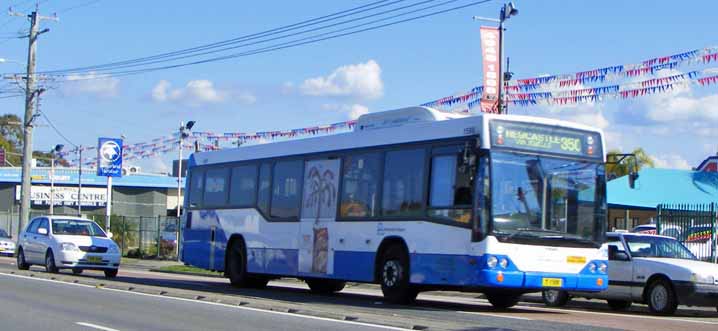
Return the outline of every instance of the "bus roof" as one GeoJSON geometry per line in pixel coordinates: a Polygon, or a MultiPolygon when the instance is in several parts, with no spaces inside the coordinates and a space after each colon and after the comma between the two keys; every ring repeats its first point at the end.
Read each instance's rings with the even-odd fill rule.
{"type": "MultiPolygon", "coordinates": [[[[514,115],[480,114],[474,115],[443,112],[427,107],[411,107],[362,115],[357,121],[354,131],[337,134],[246,146],[215,151],[197,152],[190,157],[189,166],[213,164],[305,154],[387,145],[464,137],[488,132],[489,119],[493,119],[550,125],[600,133],[603,140],[602,130],[587,126],[569,122],[545,118],[514,115]]],[[[482,134],[481,146],[490,146],[489,134],[482,134]]]]}

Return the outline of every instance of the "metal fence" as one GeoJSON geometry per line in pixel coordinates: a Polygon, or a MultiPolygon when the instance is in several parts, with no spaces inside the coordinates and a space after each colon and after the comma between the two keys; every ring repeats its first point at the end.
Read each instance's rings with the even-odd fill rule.
{"type": "Polygon", "coordinates": [[[657,216],[656,229],[658,234],[674,237],[684,244],[699,259],[716,263],[718,258],[716,250],[718,243],[716,240],[716,232],[718,225],[718,206],[715,202],[710,204],[697,204],[693,205],[683,204],[662,204],[657,207],[658,217],[657,216]]]}
{"type": "MultiPolygon", "coordinates": [[[[110,223],[112,238],[120,247],[123,256],[127,257],[149,259],[164,259],[173,260],[177,259],[178,248],[181,238],[181,228],[179,218],[171,216],[156,216],[152,217],[140,216],[124,216],[112,215],[110,223]]],[[[11,211],[0,211],[0,228],[15,237],[17,230],[16,228],[18,213],[11,211]]],[[[90,218],[107,231],[106,215],[86,215],[90,218]]],[[[31,217],[42,216],[39,214],[31,214],[31,217]]]]}

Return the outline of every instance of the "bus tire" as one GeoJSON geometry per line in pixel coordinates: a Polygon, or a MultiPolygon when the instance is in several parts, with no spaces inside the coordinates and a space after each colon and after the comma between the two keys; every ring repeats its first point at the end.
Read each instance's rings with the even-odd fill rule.
{"type": "Polygon", "coordinates": [[[410,265],[408,255],[403,247],[399,245],[392,245],[386,249],[382,255],[381,261],[378,272],[381,287],[385,300],[391,303],[402,304],[408,304],[415,301],[419,291],[409,283],[410,271],[410,265]]]}
{"type": "Polygon", "coordinates": [[[545,305],[551,307],[562,307],[566,305],[571,299],[569,295],[566,291],[556,290],[543,290],[542,293],[542,299],[545,305]]]}
{"type": "Polygon", "coordinates": [[[319,294],[332,294],[340,291],[345,288],[346,282],[342,281],[327,279],[306,279],[305,281],[312,292],[319,294]]]}
{"type": "Polygon", "coordinates": [[[250,283],[248,274],[246,268],[246,249],[243,240],[239,239],[232,242],[227,252],[226,268],[226,272],[232,286],[238,288],[249,287],[250,283]]]}
{"type": "Polygon", "coordinates": [[[488,300],[494,308],[501,309],[506,309],[514,306],[519,302],[521,295],[517,293],[503,292],[498,292],[496,293],[485,293],[488,300]]]}

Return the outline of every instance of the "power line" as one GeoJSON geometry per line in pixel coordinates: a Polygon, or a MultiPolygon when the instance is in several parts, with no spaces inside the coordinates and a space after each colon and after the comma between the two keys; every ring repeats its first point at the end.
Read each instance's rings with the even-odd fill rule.
{"type": "MultiPolygon", "coordinates": [[[[356,34],[379,29],[395,25],[430,17],[474,6],[492,1],[493,0],[484,0],[480,1],[475,1],[467,4],[404,19],[348,32],[335,34],[337,32],[349,30],[394,18],[407,15],[408,13],[397,14],[391,17],[379,19],[373,22],[365,23],[346,28],[299,39],[249,51],[201,60],[171,65],[132,70],[111,72],[96,76],[70,80],[75,81],[98,79],[105,79],[111,77],[127,76],[162,70],[172,69],[177,68],[243,57],[306,45],[356,34]]],[[[460,0],[451,0],[442,4],[454,2],[460,0]]],[[[421,11],[427,9],[424,8],[413,11],[421,11]]]]}
{"type": "Polygon", "coordinates": [[[45,113],[46,112],[40,111],[39,113],[43,116],[53,130],[64,140],[69,144],[77,149],[77,145],[76,145],[72,142],[57,128],[45,113]]]}
{"type": "Polygon", "coordinates": [[[91,0],[93,1],[88,1],[77,5],[68,7],[57,11],[58,14],[62,13],[66,13],[73,10],[79,9],[85,7],[90,6],[97,3],[101,1],[102,0],[91,0]]]}

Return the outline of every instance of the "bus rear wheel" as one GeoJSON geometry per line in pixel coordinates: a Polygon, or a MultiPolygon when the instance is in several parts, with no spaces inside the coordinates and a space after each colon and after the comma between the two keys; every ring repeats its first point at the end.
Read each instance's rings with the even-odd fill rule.
{"type": "Polygon", "coordinates": [[[306,279],[305,281],[312,292],[319,294],[330,294],[338,292],[345,288],[346,282],[328,279],[306,279]]]}
{"type": "Polygon", "coordinates": [[[246,248],[243,242],[240,240],[232,243],[227,251],[226,264],[226,275],[229,279],[232,286],[239,288],[255,288],[257,289],[266,287],[269,281],[269,279],[265,277],[251,275],[247,271],[246,267],[247,263],[246,252],[246,248]]]}
{"type": "Polygon", "coordinates": [[[412,303],[416,298],[419,292],[416,288],[411,285],[409,281],[410,272],[409,267],[409,260],[408,255],[404,249],[398,245],[393,245],[386,250],[383,254],[378,273],[382,291],[385,299],[389,302],[399,304],[405,304],[412,303]]]}
{"type": "Polygon", "coordinates": [[[487,298],[494,308],[501,309],[506,309],[514,306],[520,301],[521,294],[501,292],[496,293],[486,293],[487,298]]]}

